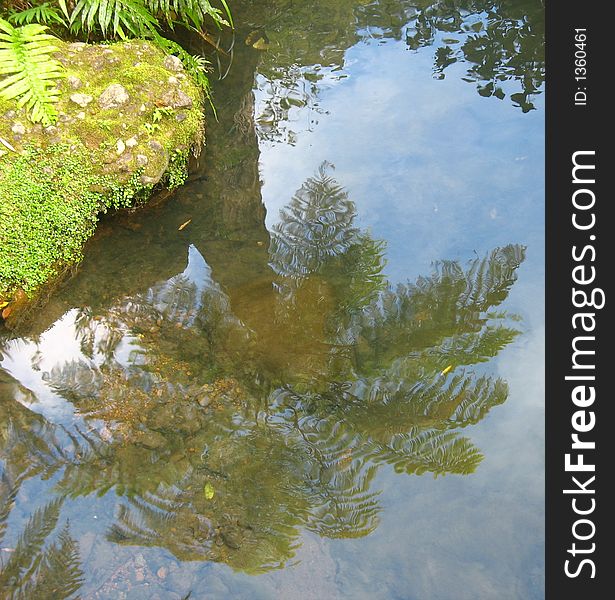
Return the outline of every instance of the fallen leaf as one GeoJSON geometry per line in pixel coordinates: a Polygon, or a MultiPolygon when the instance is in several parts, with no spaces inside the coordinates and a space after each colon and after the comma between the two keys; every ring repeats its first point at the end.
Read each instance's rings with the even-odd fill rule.
{"type": "Polygon", "coordinates": [[[192,219],[190,219],[188,220],[179,226],[178,231],[182,231],[187,225],[191,223],[192,219]]]}
{"type": "Polygon", "coordinates": [[[11,307],[6,307],[2,312],[2,318],[6,320],[8,318],[12,311],[11,307]]]}
{"type": "Polygon", "coordinates": [[[448,365],[441,373],[442,377],[443,376],[449,373],[453,368],[453,366],[452,365],[448,365]]]}
{"type": "Polygon", "coordinates": [[[215,492],[213,485],[211,483],[207,482],[204,487],[204,493],[205,497],[207,500],[211,500],[214,496],[215,492]]]}
{"type": "Polygon", "coordinates": [[[7,301],[0,301],[0,309],[3,309],[9,305],[9,302],[7,301]]]}
{"type": "Polygon", "coordinates": [[[2,143],[5,147],[14,152],[17,152],[13,146],[6,140],[4,138],[0,137],[0,143],[2,143]]]}

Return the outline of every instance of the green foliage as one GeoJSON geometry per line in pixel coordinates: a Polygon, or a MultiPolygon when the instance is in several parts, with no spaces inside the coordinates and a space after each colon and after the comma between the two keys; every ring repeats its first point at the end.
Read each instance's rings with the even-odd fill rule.
{"type": "MultiPolygon", "coordinates": [[[[177,55],[209,99],[210,89],[207,74],[208,62],[204,57],[192,55],[175,42],[165,38],[162,34],[165,28],[174,29],[176,25],[204,34],[210,25],[219,29],[225,26],[232,26],[232,17],[226,0],[220,0],[221,8],[217,8],[208,0],[78,0],[72,2],[57,0],[53,3],[47,2],[37,3],[21,11],[9,10],[6,18],[19,25],[42,24],[54,26],[60,36],[63,28],[73,36],[87,40],[98,39],[105,40],[139,38],[150,39],[167,53],[177,55]]],[[[44,73],[51,73],[49,64],[40,66],[38,73],[28,67],[27,72],[30,76],[26,81],[26,86],[21,93],[30,93],[37,99],[36,104],[28,107],[49,106],[49,86],[40,87],[44,73]]],[[[8,21],[2,21],[5,34],[15,35],[8,21]]],[[[55,116],[48,107],[44,113],[49,124],[54,121],[55,116]]],[[[33,35],[34,30],[27,30],[22,35],[33,35]]],[[[36,120],[43,120],[33,111],[36,120]]]]}
{"type": "Polygon", "coordinates": [[[78,0],[73,9],[69,10],[64,0],[58,0],[69,22],[71,33],[78,35],[100,34],[104,39],[138,37],[149,38],[168,54],[174,54],[181,59],[185,67],[208,97],[210,89],[206,71],[209,63],[201,56],[195,56],[186,51],[178,44],[161,35],[164,23],[174,29],[175,24],[200,32],[204,31],[210,22],[219,28],[232,23],[227,3],[222,0],[223,9],[217,9],[207,0],[78,0]]]}
{"type": "Polygon", "coordinates": [[[68,11],[65,2],[61,1],[60,3],[69,21],[71,31],[76,34],[100,31],[104,38],[117,38],[126,39],[130,37],[146,37],[154,31],[158,24],[156,18],[151,13],[143,0],[77,0],[72,11],[68,11]]]}
{"type": "Polygon", "coordinates": [[[209,80],[207,74],[208,68],[210,63],[202,56],[190,54],[179,44],[154,32],[151,40],[167,54],[177,56],[196,83],[204,92],[210,103],[211,107],[215,115],[215,108],[211,100],[211,92],[209,80]]]}
{"type": "MultiPolygon", "coordinates": [[[[141,184],[140,175],[156,180],[164,168],[172,172],[162,183],[178,184],[185,179],[185,166],[175,151],[199,146],[202,140],[202,99],[199,90],[189,78],[181,79],[177,86],[193,99],[193,108],[183,110],[181,123],[167,108],[156,109],[154,101],[159,82],[170,75],[164,64],[164,54],[150,42],[134,41],[113,46],[118,60],[109,71],[102,69],[92,72],[91,62],[105,56],[103,47],[89,47],[67,60],[66,69],[73,75],[88,83],[88,92],[95,98],[113,82],[124,85],[130,96],[129,109],[122,116],[119,111],[105,111],[97,116],[62,124],[48,132],[24,119],[22,113],[0,121],[0,141],[9,139],[14,151],[0,144],[0,245],[2,252],[0,263],[0,300],[10,300],[19,288],[23,288],[31,299],[43,284],[81,260],[83,243],[93,234],[99,212],[111,208],[131,206],[141,202],[153,186],[141,184]],[[126,141],[132,137],[138,140],[137,146],[125,149],[124,154],[117,154],[118,139],[126,141]],[[21,121],[26,131],[20,139],[12,137],[11,126],[21,121]],[[143,128],[146,123],[156,127],[153,146],[143,128]],[[138,170],[137,155],[146,155],[145,165],[138,170]],[[134,67],[140,53],[149,57],[147,61],[134,67]],[[139,111],[140,104],[146,104],[149,110],[139,111]]],[[[75,106],[64,92],[57,105],[58,113],[74,114],[75,106]]],[[[0,99],[0,115],[14,108],[16,102],[0,99]]]]}
{"type": "Polygon", "coordinates": [[[47,2],[39,4],[18,12],[11,12],[8,17],[9,21],[18,25],[24,25],[34,23],[49,25],[60,24],[66,27],[66,22],[62,16],[60,10],[47,2]]]}
{"type": "Polygon", "coordinates": [[[118,184],[113,186],[108,196],[108,203],[110,207],[115,209],[126,208],[137,202],[144,200],[147,196],[147,193],[153,189],[151,185],[142,184],[141,180],[142,168],[133,173],[126,183],[118,184]]]}
{"type": "Polygon", "coordinates": [[[104,206],[102,194],[91,190],[105,182],[93,173],[93,168],[84,152],[76,153],[66,146],[57,146],[47,151],[32,149],[10,161],[0,162],[0,238],[2,242],[2,260],[0,264],[0,290],[13,290],[21,284],[27,293],[32,291],[47,281],[59,266],[80,261],[82,245],[93,232],[98,211],[104,206]]]}
{"type": "Polygon", "coordinates": [[[169,168],[167,174],[167,188],[172,190],[184,184],[188,177],[187,165],[188,163],[188,152],[186,151],[176,150],[172,155],[169,162],[169,168]]]}
{"type": "Polygon", "coordinates": [[[232,18],[228,5],[225,0],[221,0],[222,9],[216,8],[207,0],[145,0],[146,4],[153,14],[160,15],[172,28],[176,21],[185,26],[192,26],[198,30],[204,29],[208,16],[216,27],[220,28],[224,25],[233,25],[232,18]]]}
{"type": "Polygon", "coordinates": [[[25,106],[30,113],[30,120],[48,125],[54,123],[58,115],[54,105],[58,98],[60,92],[55,85],[58,79],[63,76],[63,69],[61,64],[50,55],[58,49],[56,45],[57,38],[46,33],[47,27],[36,24],[30,24],[17,28],[0,18],[0,77],[0,94],[6,99],[17,99],[17,106],[21,108],[25,106]]]}

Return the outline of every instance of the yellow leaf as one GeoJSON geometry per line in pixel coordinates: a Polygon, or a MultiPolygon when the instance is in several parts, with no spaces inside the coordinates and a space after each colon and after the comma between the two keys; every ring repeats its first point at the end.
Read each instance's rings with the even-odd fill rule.
{"type": "Polygon", "coordinates": [[[0,310],[1,310],[8,306],[9,302],[7,301],[0,301],[0,310]]]}
{"type": "Polygon", "coordinates": [[[204,493],[205,497],[207,500],[211,500],[214,496],[215,492],[213,485],[211,483],[207,482],[204,487],[204,493]]]}
{"type": "Polygon", "coordinates": [[[449,373],[453,368],[453,366],[452,365],[448,365],[441,373],[442,377],[443,376],[449,373]]]}
{"type": "Polygon", "coordinates": [[[188,220],[179,226],[178,231],[182,231],[187,225],[191,223],[192,219],[190,219],[188,220]]]}

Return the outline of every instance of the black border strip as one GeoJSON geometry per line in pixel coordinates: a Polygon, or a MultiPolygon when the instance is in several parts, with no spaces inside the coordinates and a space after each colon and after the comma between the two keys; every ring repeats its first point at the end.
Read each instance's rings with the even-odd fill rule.
{"type": "MultiPolygon", "coordinates": [[[[594,599],[611,597],[612,550],[609,544],[615,508],[611,460],[614,455],[615,421],[613,417],[614,396],[607,387],[612,351],[610,313],[610,302],[615,300],[612,290],[613,270],[611,263],[614,257],[609,206],[612,194],[609,181],[615,169],[607,143],[607,132],[613,129],[612,109],[606,105],[611,100],[606,88],[612,76],[607,67],[607,4],[595,2],[573,3],[567,0],[551,0],[546,7],[547,74],[546,109],[546,410],[546,597],[553,600],[573,598],[594,599]],[[606,304],[602,309],[573,306],[573,288],[590,292],[599,288],[605,292],[606,304]],[[570,454],[570,463],[578,463],[582,453],[584,464],[595,465],[595,471],[565,471],[565,454],[570,454]],[[594,313],[595,331],[584,332],[580,316],[573,325],[574,314],[594,313]],[[574,432],[584,441],[596,443],[596,449],[571,449],[574,432]],[[573,154],[579,151],[588,153],[575,155],[577,163],[595,165],[595,169],[578,169],[577,183],[573,182],[573,154]],[[594,368],[573,368],[573,341],[576,337],[576,347],[596,352],[577,356],[576,364],[594,368]],[[588,277],[595,267],[596,281],[581,285],[573,281],[573,269],[583,265],[576,273],[577,278],[588,277]],[[575,46],[576,29],[586,29],[586,45],[575,46]],[[586,230],[575,229],[572,220],[574,212],[580,225],[589,225],[593,213],[596,225],[586,230]],[[573,195],[577,192],[577,204],[591,204],[594,194],[595,204],[583,211],[573,207],[573,195]],[[592,417],[596,420],[588,432],[575,432],[573,420],[580,427],[590,426],[592,417]],[[595,380],[566,380],[566,376],[594,376],[595,380]],[[576,386],[579,405],[587,396],[587,406],[574,405],[573,393],[576,386]],[[590,387],[595,389],[595,401],[589,402],[590,387]],[[584,52],[586,73],[581,69],[584,52]],[[577,261],[572,254],[573,245],[576,249],[577,261]]],[[[589,328],[593,318],[586,317],[584,324],[589,328]]],[[[582,295],[576,294],[577,303],[582,304],[582,295]]]]}

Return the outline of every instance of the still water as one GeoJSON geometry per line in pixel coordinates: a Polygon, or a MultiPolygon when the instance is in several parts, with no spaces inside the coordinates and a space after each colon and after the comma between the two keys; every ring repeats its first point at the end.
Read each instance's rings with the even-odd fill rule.
{"type": "Polygon", "coordinates": [[[427,2],[341,0],[335,3],[246,2],[235,7],[237,30],[232,50],[214,66],[223,77],[214,87],[219,122],[210,121],[206,150],[195,164],[189,183],[163,204],[106,220],[89,246],[82,267],[22,332],[0,338],[0,527],[3,594],[29,598],[220,599],[531,599],[544,597],[543,353],[544,327],[543,143],[543,9],[541,1],[427,2]]]}

